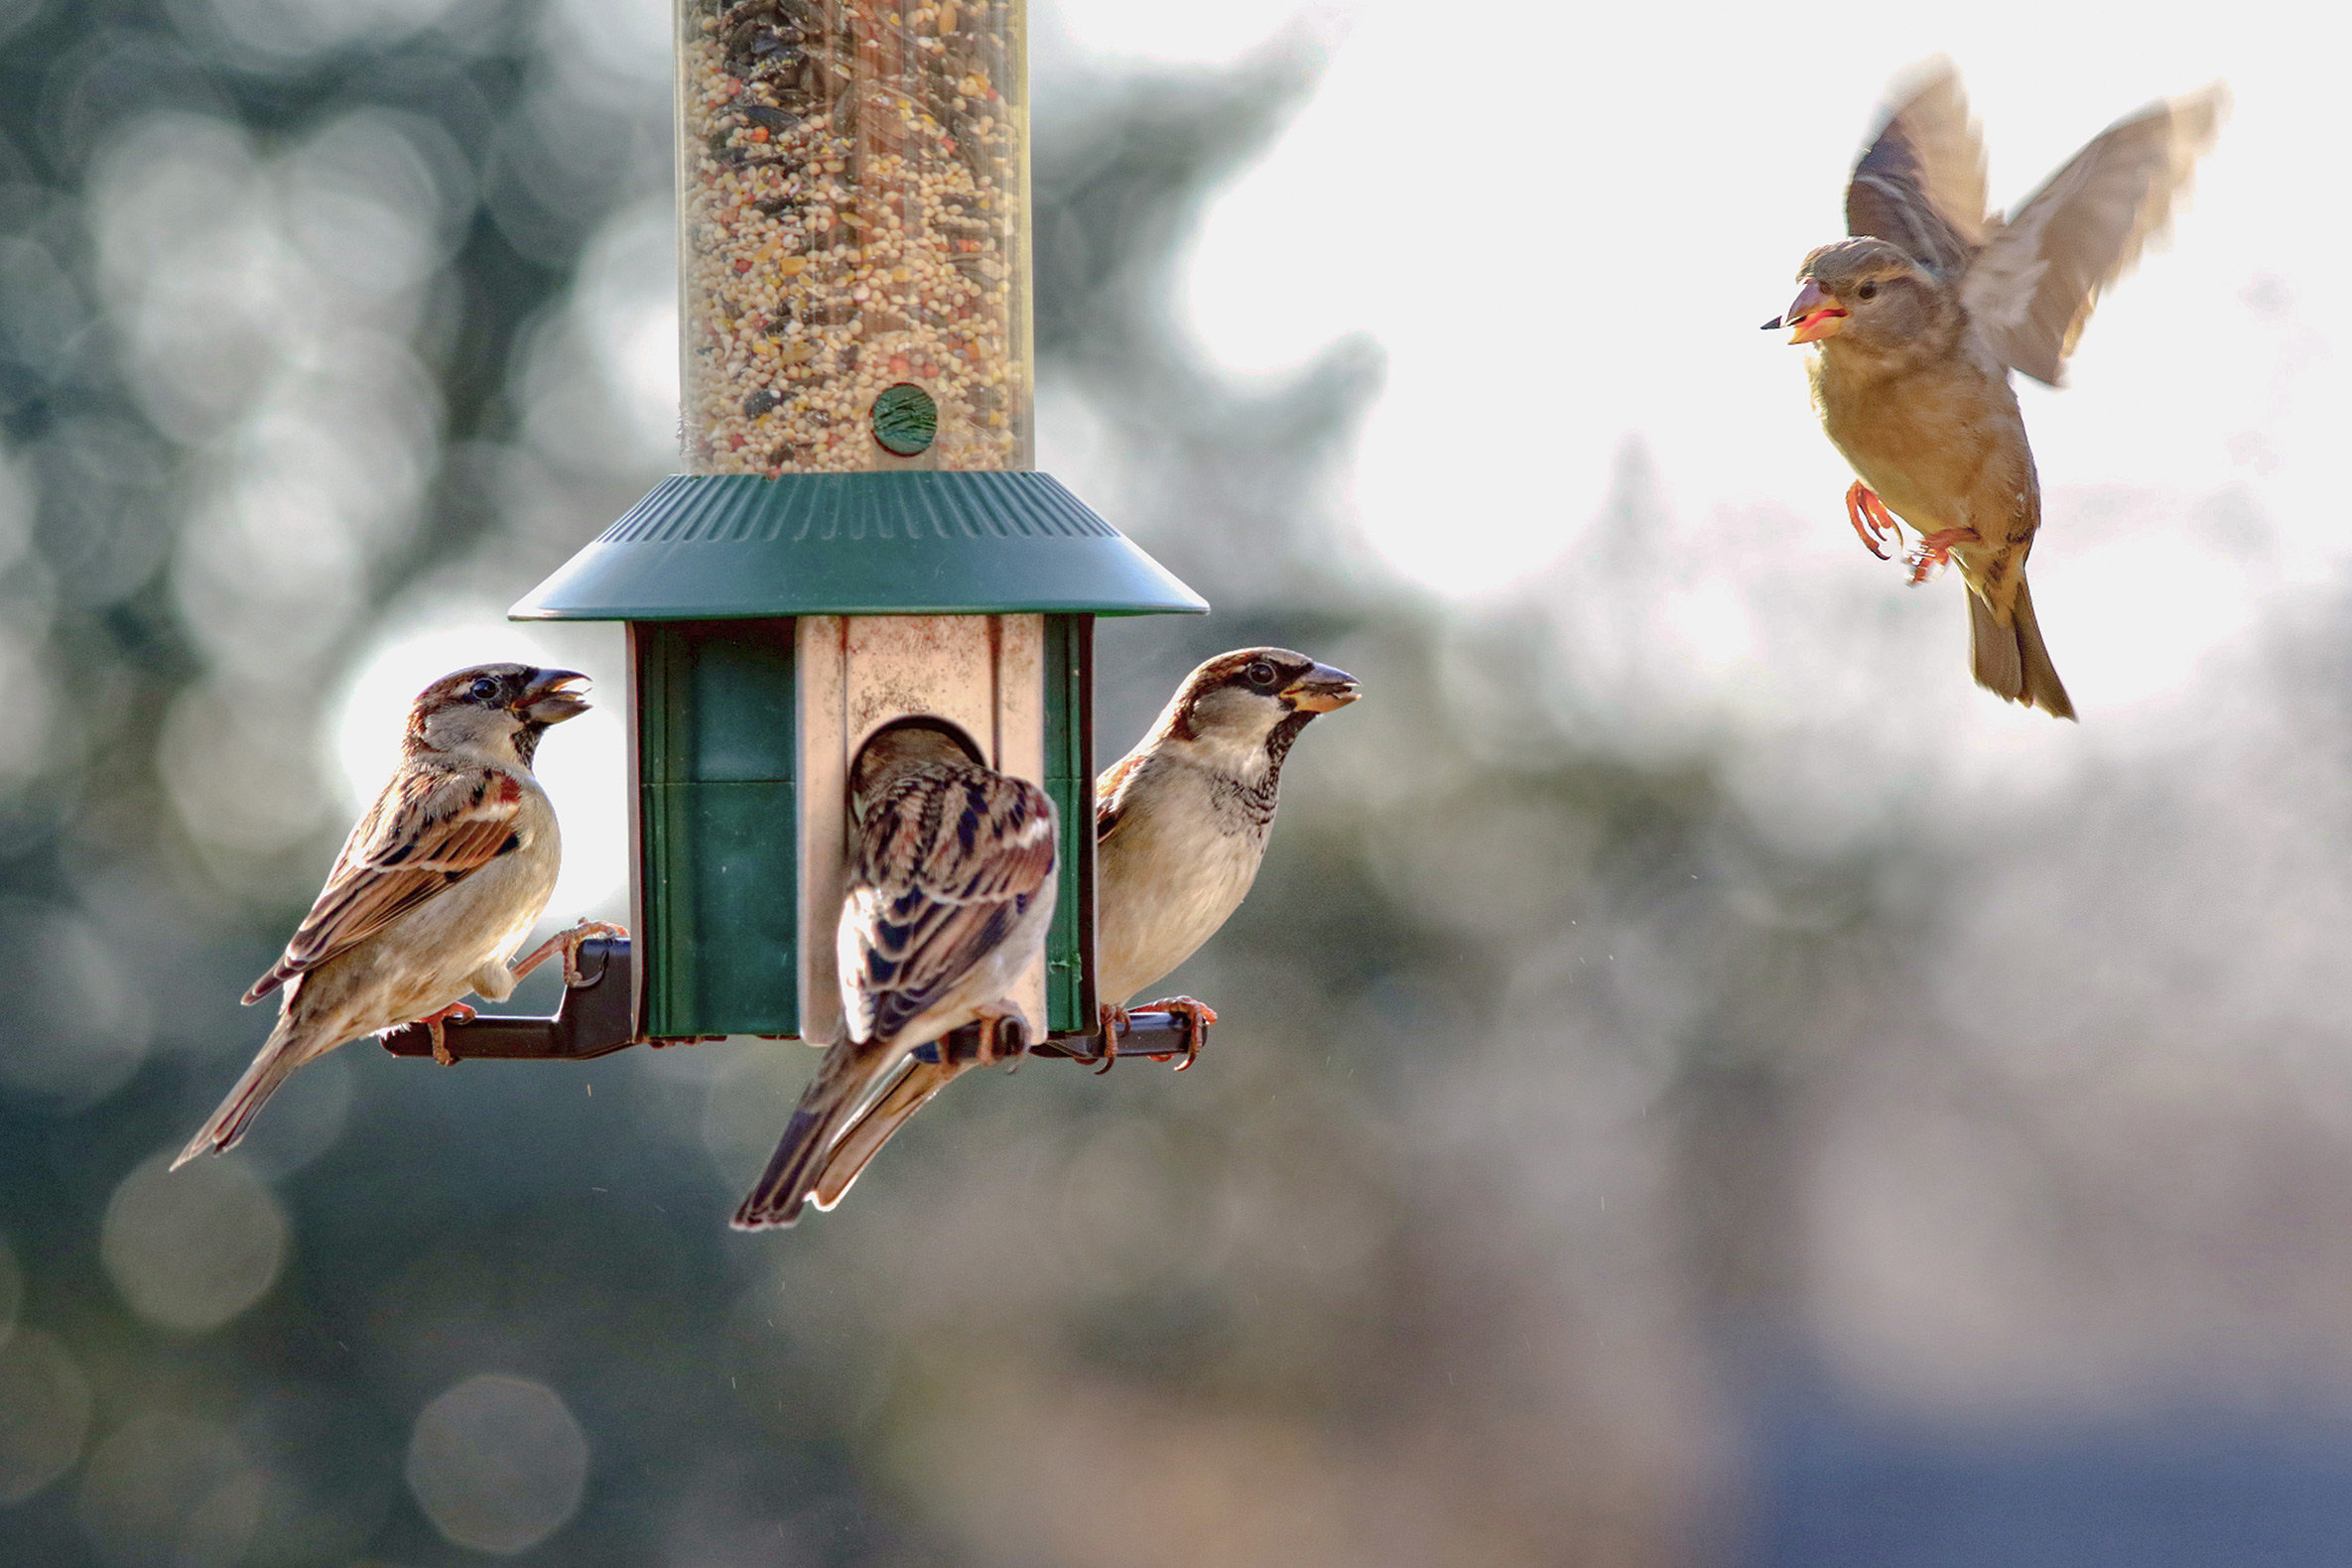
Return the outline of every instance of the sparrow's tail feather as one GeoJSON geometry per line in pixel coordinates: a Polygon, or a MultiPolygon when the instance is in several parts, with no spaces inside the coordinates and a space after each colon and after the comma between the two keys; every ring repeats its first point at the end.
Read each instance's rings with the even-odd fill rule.
{"type": "Polygon", "coordinates": [[[913,1062],[885,1096],[869,1108],[835,1143],[814,1188],[814,1201],[820,1210],[830,1211],[842,1200],[871,1158],[926,1102],[975,1062],[951,1065],[913,1062]]]}
{"type": "Polygon", "coordinates": [[[2009,701],[2039,708],[2057,718],[2075,719],[2075,712],[2051,662],[2038,627],[2027,583],[2020,573],[2009,626],[2001,624],[1992,606],[1972,588],[1967,594],[1971,615],[1972,664],[1977,683],[2009,701]]]}
{"type": "Polygon", "coordinates": [[[240,1140],[263,1106],[288,1077],[314,1054],[302,1048],[283,1018],[222,1104],[173,1162],[174,1170],[204,1153],[225,1151],[240,1140]]]}
{"type": "Polygon", "coordinates": [[[872,1048],[844,1043],[830,1048],[816,1075],[803,1094],[763,1175],[739,1207],[731,1222],[735,1229],[751,1230],[794,1225],[816,1181],[824,1160],[865,1097],[875,1063],[872,1048]]]}

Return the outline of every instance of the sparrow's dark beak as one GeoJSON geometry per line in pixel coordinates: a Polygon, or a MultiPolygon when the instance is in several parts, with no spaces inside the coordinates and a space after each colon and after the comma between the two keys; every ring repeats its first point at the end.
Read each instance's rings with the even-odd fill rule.
{"type": "Polygon", "coordinates": [[[542,724],[553,724],[587,712],[589,707],[573,688],[575,682],[585,686],[589,678],[578,672],[559,670],[542,670],[537,672],[514,707],[515,711],[530,721],[542,724]]]}
{"type": "Polygon", "coordinates": [[[1336,668],[1317,664],[1283,689],[1280,696],[1296,710],[1312,713],[1329,712],[1357,701],[1362,695],[1361,687],[1354,677],[1336,668]]]}
{"type": "Polygon", "coordinates": [[[1848,314],[1814,279],[1804,278],[1798,295],[1777,325],[1785,325],[1793,328],[1789,342],[1793,344],[1815,341],[1836,334],[1848,314]]]}
{"type": "Polygon", "coordinates": [[[1775,317],[1763,324],[1763,330],[1777,330],[1783,326],[1782,318],[1775,317]]]}

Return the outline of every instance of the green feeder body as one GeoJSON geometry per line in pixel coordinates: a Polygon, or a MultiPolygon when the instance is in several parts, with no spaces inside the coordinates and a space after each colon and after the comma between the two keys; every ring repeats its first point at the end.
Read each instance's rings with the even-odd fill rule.
{"type": "Polygon", "coordinates": [[[1052,1037],[1094,1031],[1093,627],[1097,615],[1206,612],[1207,604],[1030,461],[1025,84],[1019,0],[970,6],[887,0],[680,0],[682,321],[687,473],[675,474],[509,611],[517,619],[618,620],[627,624],[632,937],[636,1033],[657,1040],[747,1034],[832,1041],[841,1025],[834,939],[852,841],[846,779],[857,748],[881,726],[918,715],[954,723],[990,765],[1045,787],[1060,813],[1059,894],[1046,954],[1010,997],[1052,1037]]]}

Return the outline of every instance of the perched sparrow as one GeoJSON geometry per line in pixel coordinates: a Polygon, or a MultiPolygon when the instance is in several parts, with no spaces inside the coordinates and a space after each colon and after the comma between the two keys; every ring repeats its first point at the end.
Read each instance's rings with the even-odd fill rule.
{"type": "MultiPolygon", "coordinates": [[[[1281,766],[1298,734],[1318,715],[1355,702],[1362,693],[1354,677],[1287,649],[1249,648],[1218,655],[1191,672],[1142,742],[1098,779],[1096,794],[1098,860],[1097,991],[1104,1000],[1105,1066],[1124,1015],[1119,1005],[1178,967],[1213,936],[1241,902],[1259,869],[1275,813],[1281,766]]],[[[866,1162],[930,1097],[973,1064],[916,1063],[840,1142],[815,1192],[820,1208],[837,1204],[866,1162]]],[[[1215,1013],[1187,996],[1153,1004],[1189,1014],[1195,1038],[1215,1013]]]]}
{"type": "Polygon", "coordinates": [[[978,1019],[983,1026],[983,1059],[992,1059],[996,1024],[1019,1013],[1002,999],[1043,947],[1056,897],[1056,813],[1051,799],[1034,785],[980,766],[948,731],[914,721],[883,730],[861,748],[849,775],[858,839],[838,930],[839,970],[846,1035],[828,1049],[764,1174],[732,1220],[740,1230],[793,1224],[842,1132],[869,1100],[887,1088],[914,1050],[978,1019]]]}
{"type": "Polygon", "coordinates": [[[1914,585],[1955,557],[1969,592],[1974,679],[1998,695],[2071,719],[2075,714],[2042,643],[2024,570],[2041,514],[2037,475],[2009,374],[2013,368],[2054,387],[2095,302],[2165,228],[2196,158],[2211,144],[2227,101],[2219,86],[2170,103],[2158,103],[2105,130],[2008,219],[1986,213],[1983,152],[1954,71],[1944,63],[1917,79],[1857,163],[1846,194],[1849,239],[1815,249],[1801,265],[1799,295],[1766,328],[1793,327],[1790,342],[1816,344],[1808,366],[1813,402],[1826,433],[1860,477],[1847,493],[1849,520],[1874,554],[1901,538],[1890,508],[1922,536],[1907,558],[1914,585]]]}
{"type": "Polygon", "coordinates": [[[241,1080],[173,1165],[234,1145],[268,1098],[294,1070],[351,1038],[416,1022],[430,1024],[442,1060],[441,1021],[471,1012],[457,1000],[469,990],[492,1002],[506,999],[521,977],[558,950],[570,964],[580,938],[594,927],[564,934],[510,968],[508,960],[542,914],[557,880],[562,849],[554,810],[529,768],[545,729],[588,710],[573,687],[586,676],[510,663],[476,666],[442,678],[417,696],[408,717],[401,761],[378,799],[350,834],[318,899],[278,962],[245,994],[248,1005],[283,987],[278,1023],[241,1080]]]}

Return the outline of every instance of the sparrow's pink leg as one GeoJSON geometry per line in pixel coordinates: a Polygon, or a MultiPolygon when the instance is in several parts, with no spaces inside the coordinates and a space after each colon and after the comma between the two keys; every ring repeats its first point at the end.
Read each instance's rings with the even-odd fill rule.
{"type": "Polygon", "coordinates": [[[1917,586],[1927,582],[1935,571],[1949,564],[1949,552],[1955,545],[1976,542],[1980,537],[1972,528],[1943,530],[1923,537],[1905,557],[1905,564],[1911,568],[1910,585],[1917,586]]]}
{"type": "Polygon", "coordinates": [[[434,1059],[442,1066],[456,1065],[457,1060],[449,1050],[446,1044],[443,1025],[447,1021],[469,1021],[476,1017],[475,1008],[458,1001],[416,1021],[428,1028],[432,1043],[434,1059]]]}
{"type": "Polygon", "coordinates": [[[567,987],[577,987],[583,982],[578,967],[578,951],[585,942],[597,937],[623,938],[629,935],[624,928],[610,923],[583,920],[577,926],[550,938],[526,957],[510,965],[510,971],[518,980],[529,974],[553,954],[560,952],[563,956],[567,987]]]}
{"type": "Polygon", "coordinates": [[[1857,534],[1874,555],[1883,560],[1893,559],[1890,553],[1881,547],[1891,535],[1897,546],[1901,537],[1898,522],[1886,507],[1877,494],[1861,481],[1856,479],[1845,496],[1849,519],[1857,534]]]}
{"type": "Polygon", "coordinates": [[[1107,1072],[1116,1063],[1116,1040],[1128,1030],[1129,1022],[1127,1009],[1106,1003],[1100,1009],[1101,1044],[1099,1052],[1100,1065],[1096,1069],[1097,1076],[1107,1072]]]}
{"type": "MultiPolygon", "coordinates": [[[[1193,1065],[1205,1041],[1206,1028],[1218,1021],[1218,1014],[1208,1005],[1188,996],[1180,995],[1149,1003],[1150,1009],[1172,1012],[1185,1018],[1187,1026],[1187,1048],[1175,1071],[1183,1072],[1193,1065]]],[[[1154,1060],[1167,1060],[1168,1056],[1159,1056],[1154,1060]]]]}
{"type": "Polygon", "coordinates": [[[1005,1022],[1020,1015],[1010,1010],[991,1005],[980,1008],[976,1022],[980,1034],[978,1058],[980,1065],[991,1066],[1007,1055],[1017,1062],[1022,1054],[1022,1050],[999,1047],[999,1035],[1005,1022]]]}

